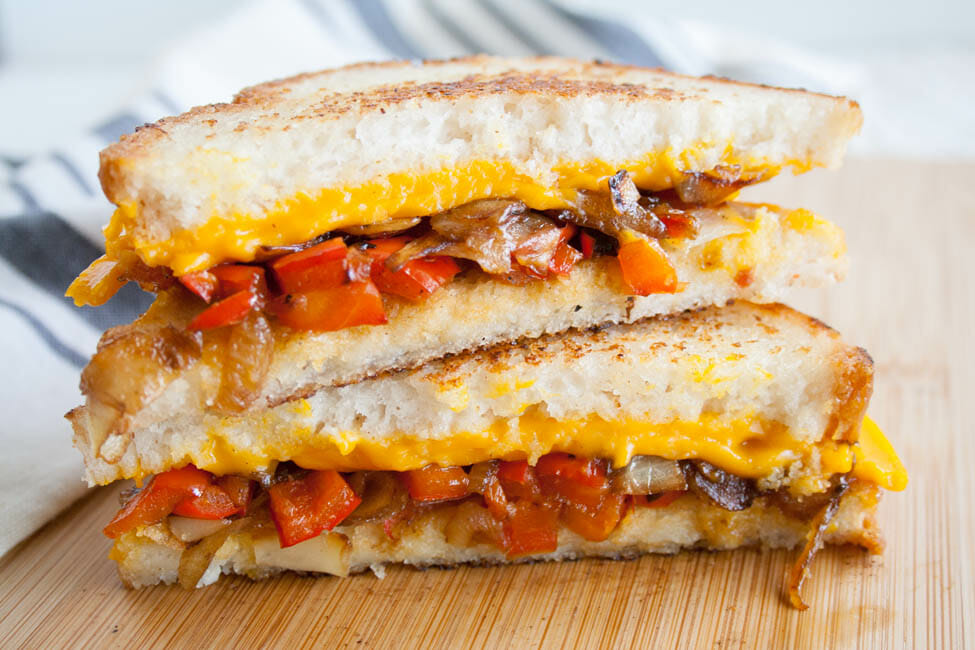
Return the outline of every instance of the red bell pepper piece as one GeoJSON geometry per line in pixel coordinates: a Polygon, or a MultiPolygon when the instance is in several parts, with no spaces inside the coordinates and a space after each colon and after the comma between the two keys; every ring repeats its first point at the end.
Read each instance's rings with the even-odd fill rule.
{"type": "Polygon", "coordinates": [[[187,327],[191,330],[206,330],[237,323],[243,320],[251,310],[257,306],[259,302],[258,296],[250,291],[245,290],[238,292],[211,305],[195,317],[187,327]]]}
{"type": "Polygon", "coordinates": [[[616,527],[623,515],[626,504],[626,496],[610,492],[605,495],[599,505],[595,507],[591,507],[578,503],[566,503],[561,513],[561,520],[569,529],[590,541],[604,541],[616,527]]]}
{"type": "Polygon", "coordinates": [[[609,482],[606,475],[606,464],[602,461],[575,458],[563,453],[552,453],[540,458],[535,468],[543,494],[558,498],[565,502],[579,504],[596,509],[609,491],[609,482]]]}
{"type": "Polygon", "coordinates": [[[259,266],[238,264],[228,264],[210,268],[210,273],[219,280],[218,298],[225,298],[242,291],[249,291],[260,299],[264,299],[267,294],[267,288],[264,268],[259,266]]]}
{"type": "Polygon", "coordinates": [[[328,331],[337,330],[357,325],[373,325],[385,323],[386,318],[380,293],[371,281],[353,282],[329,289],[317,290],[283,296],[269,303],[269,310],[284,324],[297,330],[328,331]]]}
{"type": "Polygon", "coordinates": [[[123,507],[103,530],[106,536],[114,538],[136,527],[158,523],[172,512],[181,501],[201,495],[211,482],[213,476],[208,473],[189,465],[182,468],[170,470],[151,478],[144,488],[123,507]]]}
{"type": "Polygon", "coordinates": [[[631,294],[643,296],[658,293],[674,293],[678,291],[678,281],[676,272],[659,243],[655,240],[643,237],[635,237],[619,246],[618,256],[624,283],[631,294]]]}
{"type": "Polygon", "coordinates": [[[301,251],[283,256],[271,262],[270,266],[280,289],[285,293],[300,293],[337,287],[347,282],[347,248],[341,237],[336,237],[301,251]]]}
{"type": "Polygon", "coordinates": [[[529,480],[529,466],[527,460],[520,460],[516,461],[499,461],[498,477],[515,483],[524,484],[529,480]]]}
{"type": "Polygon", "coordinates": [[[568,275],[573,267],[584,256],[580,252],[566,242],[561,242],[548,266],[549,272],[558,275],[568,275]]]}
{"type": "Polygon", "coordinates": [[[205,487],[200,495],[186,497],[176,504],[172,511],[176,515],[201,519],[222,519],[239,513],[240,509],[233,501],[225,490],[214,484],[205,487]]]}
{"type": "Polygon", "coordinates": [[[268,488],[271,517],[277,530],[281,547],[289,547],[318,535],[325,530],[330,530],[343,521],[362,501],[339,473],[333,470],[309,471],[306,476],[277,483],[268,488]]]}
{"type": "Polygon", "coordinates": [[[442,501],[463,498],[469,494],[469,481],[466,472],[460,467],[441,467],[430,465],[421,469],[408,471],[403,474],[404,481],[412,499],[419,501],[442,501]]]}
{"type": "Polygon", "coordinates": [[[461,269],[453,258],[446,256],[437,256],[415,259],[410,261],[397,271],[393,272],[385,264],[386,259],[410,241],[410,237],[392,237],[394,238],[370,240],[370,246],[365,252],[373,259],[371,277],[380,292],[396,295],[416,301],[430,294],[453,278],[461,269]]]}
{"type": "Polygon", "coordinates": [[[216,479],[216,484],[225,491],[238,509],[240,514],[246,514],[248,508],[253,497],[256,482],[241,476],[231,475],[226,475],[216,479]]]}
{"type": "Polygon", "coordinates": [[[546,508],[527,501],[520,501],[512,505],[512,512],[503,524],[504,551],[509,559],[531,554],[552,552],[556,550],[558,543],[558,513],[556,509],[546,508]]]}
{"type": "Polygon", "coordinates": [[[580,244],[581,246],[583,259],[590,259],[593,257],[595,245],[595,238],[591,235],[584,231],[580,233],[580,244]]]}
{"type": "Polygon", "coordinates": [[[179,277],[179,282],[196,295],[208,303],[216,296],[220,283],[218,279],[214,274],[207,270],[203,270],[190,273],[179,277]]]}
{"type": "Polygon", "coordinates": [[[600,462],[571,456],[566,453],[556,452],[544,455],[539,459],[535,469],[539,477],[553,476],[580,483],[590,487],[600,487],[606,482],[606,465],[600,462]]]}

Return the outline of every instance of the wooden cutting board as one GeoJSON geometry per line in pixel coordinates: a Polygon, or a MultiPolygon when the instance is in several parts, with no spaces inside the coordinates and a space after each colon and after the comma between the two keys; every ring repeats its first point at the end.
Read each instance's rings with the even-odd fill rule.
{"type": "Polygon", "coordinates": [[[746,198],[812,208],[846,228],[853,263],[848,281],[830,290],[800,293],[791,303],[825,320],[873,353],[877,374],[872,415],[886,430],[912,475],[907,492],[886,494],[879,513],[889,546],[879,559],[853,548],[830,549],[817,559],[805,593],[812,609],[800,613],[784,604],[781,584],[792,553],[748,550],[726,553],[699,552],[621,562],[596,560],[506,567],[417,570],[392,567],[382,581],[369,574],[345,579],[288,576],[262,583],[225,578],[215,586],[189,593],[172,586],[127,592],[118,582],[100,529],[117,508],[117,488],[98,489],[0,560],[0,647],[121,646],[197,646],[596,647],[961,647],[975,642],[975,430],[968,408],[975,400],[975,285],[971,279],[975,250],[975,165],[854,161],[838,172],[817,171],[801,177],[783,177],[749,192],[746,198]]]}

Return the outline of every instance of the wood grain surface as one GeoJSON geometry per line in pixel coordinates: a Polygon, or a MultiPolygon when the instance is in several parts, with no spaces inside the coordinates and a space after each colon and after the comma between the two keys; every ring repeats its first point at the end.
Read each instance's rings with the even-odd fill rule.
{"type": "Polygon", "coordinates": [[[0,647],[122,646],[531,647],[918,647],[962,647],[975,643],[975,429],[969,409],[975,402],[975,289],[970,274],[975,256],[975,165],[851,160],[842,170],[781,178],[748,192],[747,197],[812,208],[846,228],[853,264],[848,282],[827,291],[803,291],[791,303],[825,320],[874,355],[877,374],[872,413],[898,449],[912,477],[907,492],[885,494],[880,516],[889,547],[880,559],[853,548],[830,549],[818,558],[805,593],[812,609],[801,613],[786,606],[781,589],[791,553],[748,550],[726,553],[699,552],[621,562],[593,560],[555,564],[422,571],[392,567],[383,581],[369,574],[346,579],[287,576],[258,584],[238,577],[190,594],[174,586],[127,592],[118,582],[100,529],[116,509],[118,488],[97,489],[0,561],[0,647]]]}

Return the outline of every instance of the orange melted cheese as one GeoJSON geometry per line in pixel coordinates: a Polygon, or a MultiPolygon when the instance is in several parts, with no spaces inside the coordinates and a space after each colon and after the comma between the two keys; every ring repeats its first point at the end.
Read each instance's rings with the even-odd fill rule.
{"type": "Polygon", "coordinates": [[[499,421],[486,431],[455,433],[446,438],[426,438],[406,434],[377,439],[351,432],[325,437],[308,430],[298,432],[263,447],[236,448],[218,431],[211,432],[209,444],[203,449],[187,455],[184,460],[216,474],[245,473],[268,467],[273,460],[291,460],[303,467],[315,469],[406,471],[432,463],[444,466],[467,465],[490,459],[528,459],[531,463],[550,451],[562,451],[592,458],[610,458],[617,467],[625,465],[634,455],[655,455],[672,459],[702,459],[742,477],[759,478],[769,476],[802,460],[801,481],[805,492],[822,491],[831,475],[853,471],[854,476],[888,489],[901,490],[906,486],[906,473],[888,441],[873,422],[865,418],[858,444],[829,441],[814,445],[795,439],[783,426],[765,425],[754,419],[748,418],[727,422],[710,415],[696,422],[679,421],[663,424],[638,421],[608,421],[595,415],[582,420],[558,420],[530,411],[516,419],[499,421]]]}
{"type": "MultiPolygon", "coordinates": [[[[118,259],[122,251],[133,250],[149,266],[169,266],[178,276],[228,260],[250,261],[260,246],[288,245],[307,241],[324,232],[351,226],[375,224],[390,219],[430,215],[478,199],[494,197],[509,197],[522,200],[531,208],[540,210],[564,208],[574,203],[578,190],[594,190],[605,184],[607,178],[620,169],[630,170],[638,187],[649,190],[670,189],[683,174],[681,169],[695,168],[688,152],[681,161],[668,154],[649,156],[645,160],[613,164],[600,160],[559,165],[545,173],[552,181],[545,184],[509,162],[496,160],[475,161],[460,168],[449,168],[423,173],[395,173],[374,181],[351,187],[325,188],[313,194],[302,193],[280,202],[263,214],[214,214],[202,226],[176,232],[167,240],[145,239],[136,235],[139,211],[135,203],[120,204],[106,230],[107,250],[110,259],[118,259]]],[[[743,174],[765,178],[775,175],[779,168],[759,164],[743,169],[743,174]]]]}

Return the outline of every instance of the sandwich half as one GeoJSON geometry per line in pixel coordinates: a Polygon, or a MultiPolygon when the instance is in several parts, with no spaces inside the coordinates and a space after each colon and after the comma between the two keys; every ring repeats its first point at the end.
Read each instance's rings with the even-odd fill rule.
{"type": "MultiPolygon", "coordinates": [[[[136,587],[179,580],[186,587],[208,584],[225,572],[261,578],[287,569],[343,575],[395,562],[423,566],[675,552],[684,548],[795,547],[814,534],[817,543],[856,543],[878,552],[882,542],[873,516],[880,489],[902,489],[907,477],[881,432],[864,416],[872,388],[873,363],[864,351],[847,345],[829,328],[784,306],[741,303],[509,344],[431,362],[413,370],[387,373],[270,408],[259,416],[209,417],[198,423],[176,413],[167,423],[138,434],[114,478],[149,473],[155,475],[107,527],[124,583],[136,587]],[[156,507],[170,495],[180,503],[161,516],[156,507]]],[[[79,442],[90,468],[97,466],[94,450],[79,442]]]]}
{"type": "Polygon", "coordinates": [[[880,545],[872,516],[879,488],[903,488],[904,473],[881,433],[864,417],[873,375],[869,357],[817,322],[776,304],[793,285],[822,286],[843,278],[847,264],[840,229],[806,210],[737,201],[738,190],[782,171],[836,166],[862,119],[857,104],[842,98],[565,58],[469,59],[360,65],[294,77],[244,90],[231,103],[203,107],[144,127],[102,152],[100,179],[116,211],[106,231],[106,250],[67,291],[80,304],[100,305],[131,280],[158,297],[137,322],[107,331],[81,377],[85,403],[68,414],[93,485],[133,477],[142,483],[107,528],[124,583],[134,587],[177,580],[187,588],[208,584],[224,572],[261,577],[285,570],[346,574],[395,562],[424,566],[666,552],[692,547],[805,546],[801,569],[823,541],[880,545]]]}

